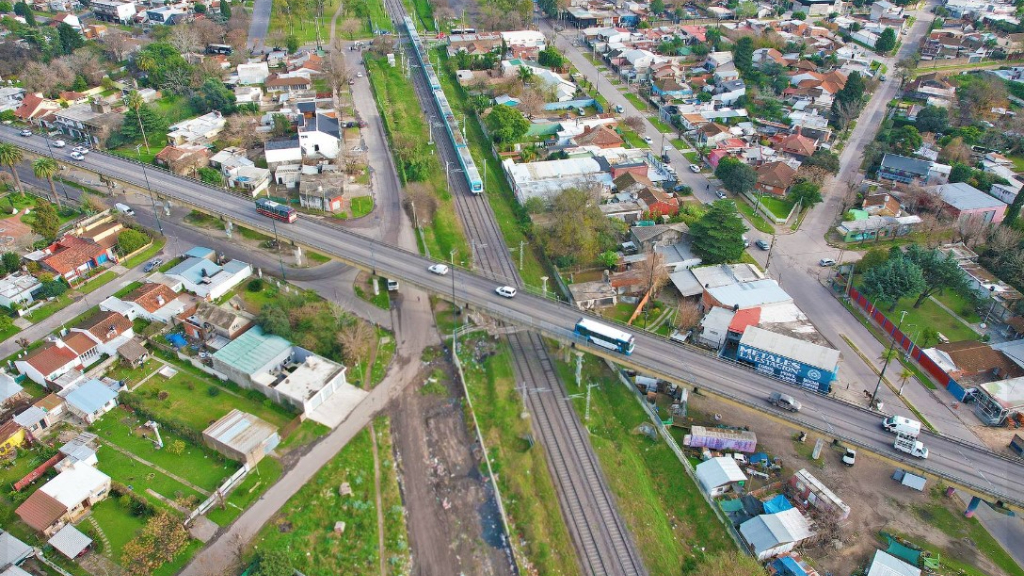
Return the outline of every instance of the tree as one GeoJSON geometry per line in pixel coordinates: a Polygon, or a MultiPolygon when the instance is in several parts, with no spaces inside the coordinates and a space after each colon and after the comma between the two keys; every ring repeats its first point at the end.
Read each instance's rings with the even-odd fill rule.
{"type": "Polygon", "coordinates": [[[915,124],[920,132],[926,132],[937,133],[946,131],[948,127],[948,110],[940,107],[928,105],[917,113],[915,124]]]}
{"type": "Polygon", "coordinates": [[[715,176],[721,180],[724,187],[731,192],[738,194],[748,192],[754,189],[757,179],[757,173],[752,167],[740,160],[730,157],[725,157],[720,161],[718,166],[715,171],[715,176]]]}
{"type": "Polygon", "coordinates": [[[815,151],[812,155],[804,161],[803,165],[820,167],[832,174],[837,174],[840,168],[840,164],[839,157],[834,153],[829,150],[821,149],[815,151]]]}
{"type": "Polygon", "coordinates": [[[787,194],[788,198],[795,203],[799,202],[803,208],[809,208],[819,203],[823,200],[819,185],[813,183],[808,181],[801,181],[794,185],[787,194]]]}
{"type": "Polygon", "coordinates": [[[947,164],[954,165],[965,165],[970,161],[972,156],[971,149],[964,143],[962,138],[958,136],[949,141],[941,150],[939,154],[939,160],[947,164]]]}
{"type": "Polygon", "coordinates": [[[354,366],[368,358],[376,343],[377,339],[373,329],[368,323],[357,319],[338,332],[336,337],[338,343],[342,348],[342,354],[348,364],[354,366]]]}
{"type": "Polygon", "coordinates": [[[206,184],[219,185],[223,183],[223,175],[216,169],[208,167],[202,167],[197,170],[200,180],[206,184]]]}
{"type": "Polygon", "coordinates": [[[48,157],[41,157],[32,162],[32,168],[34,175],[38,178],[46,179],[49,185],[51,192],[51,199],[59,208],[60,204],[59,197],[54,184],[53,177],[59,172],[60,168],[56,161],[52,158],[48,157]]]}
{"type": "Polygon", "coordinates": [[[615,242],[612,235],[611,221],[603,215],[599,207],[597,195],[595,191],[578,188],[570,188],[564,190],[552,199],[551,206],[552,224],[541,232],[540,237],[547,253],[561,266],[593,262],[599,253],[612,247],[615,242]]]}
{"type": "MultiPolygon", "coordinates": [[[[216,43],[221,43],[225,35],[225,30],[224,26],[208,18],[194,21],[190,26],[198,36],[201,47],[216,43]]],[[[195,7],[203,5],[196,2],[195,7]]]]}
{"type": "Polygon", "coordinates": [[[129,143],[137,142],[141,139],[146,146],[147,151],[151,151],[148,142],[148,134],[164,134],[167,129],[166,117],[158,113],[145,103],[137,92],[133,91],[128,95],[128,107],[130,111],[126,112],[126,116],[132,112],[137,122],[127,121],[123,123],[119,132],[119,136],[124,142],[129,143]]]}
{"type": "Polygon", "coordinates": [[[653,0],[650,4],[650,9],[653,14],[661,14],[665,9],[665,5],[663,0],[653,0]]]}
{"type": "MultiPolygon", "coordinates": [[[[852,117],[856,117],[861,107],[866,86],[863,78],[859,72],[854,71],[848,76],[846,84],[837,92],[833,102],[832,109],[833,119],[838,122],[843,117],[849,117],[852,110],[852,117]]],[[[845,127],[849,120],[848,118],[846,121],[841,123],[841,127],[845,127]]]]}
{"type": "Polygon", "coordinates": [[[122,256],[133,253],[143,247],[150,242],[149,236],[139,231],[132,229],[126,229],[118,234],[118,247],[122,256]]]}
{"type": "Polygon", "coordinates": [[[289,53],[293,53],[297,51],[301,45],[299,40],[296,35],[293,34],[286,37],[286,47],[289,53]]]}
{"type": "Polygon", "coordinates": [[[921,148],[923,140],[916,127],[907,125],[890,132],[889,143],[895,153],[904,156],[912,156],[914,152],[921,148]]]}
{"type": "Polygon", "coordinates": [[[130,47],[133,45],[128,34],[124,32],[116,30],[112,30],[98,40],[104,51],[113,62],[118,63],[124,60],[130,47]]]}
{"type": "Polygon", "coordinates": [[[619,253],[609,250],[601,253],[598,257],[598,261],[604,269],[614,269],[618,265],[619,259],[619,253]]]}
{"type": "Polygon", "coordinates": [[[723,552],[705,557],[695,570],[687,572],[688,576],[765,576],[765,571],[757,560],[741,552],[723,552]]]}
{"type": "Polygon", "coordinates": [[[1008,207],[1005,213],[1002,225],[1006,227],[1010,227],[1015,225],[1020,216],[1022,205],[1024,205],[1024,193],[1018,193],[1015,197],[1013,201],[1008,207]]]}
{"type": "Polygon", "coordinates": [[[733,50],[733,58],[736,69],[745,77],[749,74],[753,67],[752,58],[755,47],[753,39],[749,36],[742,36],[735,44],[733,50]]]}
{"type": "Polygon", "coordinates": [[[232,17],[232,10],[230,2],[227,0],[221,0],[220,5],[220,13],[223,19],[226,21],[230,20],[232,17]]]}
{"type": "Polygon", "coordinates": [[[495,142],[501,144],[509,145],[513,144],[526,134],[531,124],[519,111],[507,106],[496,106],[486,118],[486,122],[495,142]]]}
{"type": "Polygon", "coordinates": [[[198,31],[191,25],[173,26],[168,41],[178,52],[184,54],[198,52],[202,46],[198,31]]]}
{"type": "Polygon", "coordinates": [[[694,300],[683,298],[678,301],[675,319],[675,326],[681,330],[691,329],[698,325],[703,316],[700,304],[694,300]]]}
{"type": "Polygon", "coordinates": [[[232,114],[237,110],[235,94],[225,86],[225,84],[219,80],[214,78],[207,78],[191,100],[192,107],[203,114],[215,110],[221,112],[224,116],[228,116],[232,114]]]}
{"type": "Polygon", "coordinates": [[[741,256],[745,248],[743,238],[746,228],[737,211],[735,203],[725,200],[719,200],[710,205],[710,209],[690,227],[690,233],[693,240],[693,248],[704,264],[717,264],[737,261],[741,256]]]}
{"type": "Polygon", "coordinates": [[[178,518],[165,510],[161,510],[151,517],[138,535],[123,546],[122,559],[126,572],[131,576],[146,576],[161,566],[171,562],[174,558],[191,540],[188,532],[178,518]]]}
{"type": "Polygon", "coordinates": [[[21,149],[14,145],[9,143],[0,143],[0,164],[7,166],[10,171],[16,186],[16,190],[21,194],[25,194],[17,171],[15,167],[23,161],[23,155],[21,149]]]}
{"type": "Polygon", "coordinates": [[[529,118],[531,118],[543,112],[546,100],[540,90],[531,87],[524,90],[517,108],[525,115],[529,118]]]}
{"type": "Polygon", "coordinates": [[[21,16],[25,19],[27,25],[33,28],[37,26],[33,11],[26,2],[23,0],[15,4],[13,9],[15,14],[21,16]]]}
{"type": "Polygon", "coordinates": [[[0,263],[7,274],[16,272],[20,269],[21,263],[21,257],[17,253],[8,251],[4,253],[0,259],[0,263]]]}
{"type": "Polygon", "coordinates": [[[256,560],[256,569],[252,576],[290,576],[294,573],[294,569],[285,551],[277,549],[259,551],[256,560]]]}
{"type": "Polygon", "coordinates": [[[863,276],[861,291],[866,296],[876,302],[886,302],[891,303],[889,311],[894,311],[900,300],[911,295],[918,294],[925,289],[925,281],[921,270],[919,266],[897,253],[893,255],[883,264],[869,270],[863,276]]]}
{"type": "Polygon", "coordinates": [[[362,27],[362,23],[358,19],[350,18],[342,21],[339,28],[342,33],[349,36],[350,40],[354,39],[355,34],[361,31],[362,27]]]}
{"type": "Polygon", "coordinates": [[[918,309],[925,299],[940,291],[947,289],[959,294],[966,292],[969,288],[967,276],[951,253],[945,254],[936,249],[926,250],[915,244],[911,244],[907,249],[906,258],[917,265],[921,269],[925,284],[925,288],[919,294],[913,307],[918,309]]]}
{"type": "Polygon", "coordinates": [[[646,129],[646,124],[641,116],[635,115],[623,118],[623,123],[629,128],[642,137],[646,129]]]}
{"type": "Polygon", "coordinates": [[[2,0],[4,1],[0,1],[0,13],[5,14],[13,12],[13,4],[6,0],[2,0]]]}
{"type": "Polygon", "coordinates": [[[53,204],[49,202],[39,202],[33,211],[34,217],[31,223],[31,227],[33,231],[41,236],[47,241],[51,241],[55,239],[59,230],[60,224],[59,218],[56,210],[53,204]]]}
{"type": "Polygon", "coordinates": [[[556,47],[552,44],[547,46],[544,50],[540,51],[538,57],[538,63],[542,66],[556,70],[561,70],[565,65],[566,59],[556,47]]]}
{"type": "Polygon", "coordinates": [[[863,273],[887,262],[890,256],[889,251],[881,248],[872,248],[865,253],[854,265],[854,269],[856,273],[863,273]]]}
{"type": "Polygon", "coordinates": [[[262,306],[256,317],[256,323],[267,333],[287,338],[291,335],[291,327],[287,312],[277,303],[262,306]]]}
{"type": "Polygon", "coordinates": [[[879,36],[874,47],[876,52],[880,54],[889,54],[896,46],[897,40],[895,30],[892,28],[887,27],[879,36]]]}
{"type": "Polygon", "coordinates": [[[176,440],[166,447],[166,450],[173,455],[178,456],[182,455],[186,448],[186,444],[181,440],[176,440]]]}

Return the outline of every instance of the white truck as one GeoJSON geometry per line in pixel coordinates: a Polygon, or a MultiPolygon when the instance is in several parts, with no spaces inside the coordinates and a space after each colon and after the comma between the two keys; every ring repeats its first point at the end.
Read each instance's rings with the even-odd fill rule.
{"type": "Polygon", "coordinates": [[[115,210],[130,216],[134,216],[134,210],[129,206],[125,204],[121,203],[115,203],[115,210]]]}
{"type": "Polygon", "coordinates": [[[929,453],[927,448],[913,436],[898,434],[894,444],[894,448],[915,457],[923,459],[927,459],[929,453]]]}
{"type": "Polygon", "coordinates": [[[915,438],[920,435],[921,427],[921,423],[905,417],[895,415],[890,417],[883,419],[882,424],[883,428],[888,431],[897,434],[915,438]]]}

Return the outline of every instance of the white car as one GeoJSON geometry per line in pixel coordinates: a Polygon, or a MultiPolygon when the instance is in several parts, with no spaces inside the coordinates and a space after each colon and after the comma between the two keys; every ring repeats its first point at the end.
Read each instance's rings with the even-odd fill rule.
{"type": "Polygon", "coordinates": [[[701,169],[698,165],[694,164],[690,164],[689,166],[689,170],[694,173],[698,173],[702,170],[701,169]]]}
{"type": "Polygon", "coordinates": [[[62,140],[56,140],[52,141],[52,146],[58,148],[63,148],[66,146],[66,142],[62,140]]]}
{"type": "Polygon", "coordinates": [[[651,144],[653,140],[652,139],[650,136],[644,136],[643,139],[647,144],[651,144]]]}
{"type": "Polygon", "coordinates": [[[834,259],[830,258],[822,258],[819,262],[819,266],[824,267],[831,267],[836,265],[836,261],[834,259]]]}
{"type": "Polygon", "coordinates": [[[501,286],[495,289],[497,294],[503,297],[511,299],[515,296],[517,292],[516,288],[509,286],[501,286]]]}
{"type": "Polygon", "coordinates": [[[850,467],[854,466],[856,459],[856,450],[852,448],[846,448],[844,455],[842,457],[842,463],[847,466],[850,467]]]}
{"type": "Polygon", "coordinates": [[[84,155],[79,152],[75,151],[72,151],[69,155],[71,159],[78,161],[83,161],[85,157],[84,155]]]}
{"type": "Polygon", "coordinates": [[[82,146],[77,146],[72,149],[73,153],[77,153],[81,155],[84,155],[89,153],[89,148],[82,146]]]}
{"type": "Polygon", "coordinates": [[[429,272],[439,275],[444,275],[448,274],[449,270],[448,266],[444,264],[435,264],[427,268],[429,272]]]}
{"type": "Polygon", "coordinates": [[[30,137],[34,134],[31,130],[27,129],[24,129],[20,131],[20,135],[24,137],[30,137]]]}

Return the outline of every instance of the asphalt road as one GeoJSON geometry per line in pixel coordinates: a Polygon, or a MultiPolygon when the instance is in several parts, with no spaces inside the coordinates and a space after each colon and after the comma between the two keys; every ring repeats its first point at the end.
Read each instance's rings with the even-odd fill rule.
{"type": "Polygon", "coordinates": [[[273,0],[254,0],[253,9],[251,15],[251,20],[248,35],[248,46],[250,50],[260,49],[264,47],[263,43],[268,33],[270,17],[273,0]]]}
{"type": "MultiPolygon", "coordinates": [[[[705,354],[658,337],[628,329],[638,342],[633,356],[619,359],[647,372],[680,382],[691,383],[741,404],[768,411],[804,427],[816,429],[892,459],[1024,508],[1024,466],[979,446],[928,433],[921,437],[932,452],[928,461],[905,459],[892,448],[893,437],[880,429],[881,414],[770,379],[741,366],[725,363],[705,354]],[[766,406],[765,397],[773,390],[795,394],[805,407],[799,414],[782,413],[766,406]]],[[[450,293],[452,279],[434,275],[425,270],[431,261],[409,251],[386,245],[302,216],[296,224],[277,226],[281,236],[310,246],[350,263],[365,267],[375,265],[380,272],[444,297],[450,293]]],[[[572,328],[582,314],[573,307],[523,292],[513,299],[503,299],[494,293],[497,282],[478,274],[455,269],[456,298],[488,314],[565,339],[572,339],[572,328]]],[[[174,201],[195,205],[249,227],[271,232],[271,221],[256,214],[250,201],[150,168],[149,181],[159,194],[174,201]]],[[[79,165],[139,185],[143,182],[140,166],[121,158],[93,152],[79,165]]],[[[0,128],[0,140],[9,141],[40,154],[46,149],[41,137],[21,138],[14,129],[0,128]]]]}

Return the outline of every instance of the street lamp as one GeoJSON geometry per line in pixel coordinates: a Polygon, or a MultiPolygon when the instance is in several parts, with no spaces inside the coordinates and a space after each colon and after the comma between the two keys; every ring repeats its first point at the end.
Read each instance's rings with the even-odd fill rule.
{"type": "Polygon", "coordinates": [[[137,145],[136,148],[146,184],[150,197],[154,215],[158,228],[159,232],[163,237],[164,233],[159,216],[159,211],[156,205],[155,198],[150,183],[146,169],[145,164],[142,160],[141,155],[141,149],[142,145],[137,145]]]}
{"type": "MultiPolygon", "coordinates": [[[[896,341],[895,337],[893,336],[892,341],[885,356],[885,361],[874,390],[871,396],[871,402],[869,406],[875,406],[877,395],[885,373],[888,366],[891,360],[896,341]]],[[[899,325],[896,327],[896,331],[900,331],[907,312],[908,311],[901,311],[901,316],[899,325]]]]}

